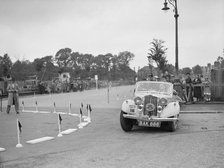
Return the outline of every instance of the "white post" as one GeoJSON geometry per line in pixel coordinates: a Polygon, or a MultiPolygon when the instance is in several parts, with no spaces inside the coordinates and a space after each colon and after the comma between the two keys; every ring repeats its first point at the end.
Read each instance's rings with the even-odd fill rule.
{"type": "Polygon", "coordinates": [[[19,122],[18,117],[16,122],[18,123],[16,123],[17,127],[17,138],[18,142],[16,146],[18,148],[24,147],[23,146],[20,142],[20,133],[19,126],[19,122]]]}
{"type": "Polygon", "coordinates": [[[109,84],[108,86],[107,93],[108,97],[107,95],[108,103],[109,105],[109,93],[110,95],[109,90],[109,84]]]}
{"type": "Polygon", "coordinates": [[[24,102],[23,100],[22,102],[22,112],[24,112],[25,111],[24,102]]]}
{"type": "Polygon", "coordinates": [[[96,90],[98,90],[98,75],[95,75],[96,86],[96,90]]]}
{"type": "Polygon", "coordinates": [[[58,124],[59,132],[57,136],[60,137],[64,136],[61,134],[61,126],[59,117],[59,113],[58,116],[58,124]]]}
{"type": "Polygon", "coordinates": [[[80,122],[78,126],[79,128],[83,128],[82,123],[82,115],[80,113],[80,117],[78,118],[80,118],[80,122]]]}
{"type": "Polygon", "coordinates": [[[90,106],[89,104],[87,109],[88,115],[88,121],[90,124],[91,120],[91,115],[89,107],[90,106]]]}
{"type": "Polygon", "coordinates": [[[69,101],[69,110],[68,114],[71,114],[71,103],[69,101]]]}
{"type": "Polygon", "coordinates": [[[56,113],[56,106],[54,101],[54,106],[53,113],[56,113]]]}
{"type": "Polygon", "coordinates": [[[35,102],[36,106],[36,112],[38,112],[38,108],[37,101],[35,102]]]}

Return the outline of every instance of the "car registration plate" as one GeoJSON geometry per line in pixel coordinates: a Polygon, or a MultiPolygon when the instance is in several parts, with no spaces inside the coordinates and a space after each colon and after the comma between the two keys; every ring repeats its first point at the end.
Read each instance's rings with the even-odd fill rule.
{"type": "Polygon", "coordinates": [[[143,126],[152,127],[160,127],[160,122],[152,121],[153,122],[147,121],[139,121],[139,126],[143,126]]]}

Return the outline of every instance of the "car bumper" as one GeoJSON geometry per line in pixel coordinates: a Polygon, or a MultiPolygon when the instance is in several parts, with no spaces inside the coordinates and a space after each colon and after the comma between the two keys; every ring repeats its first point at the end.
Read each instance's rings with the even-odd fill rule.
{"type": "Polygon", "coordinates": [[[151,121],[149,122],[154,121],[160,122],[167,121],[176,121],[180,119],[178,118],[162,118],[154,117],[144,116],[140,116],[128,114],[123,114],[123,117],[131,119],[134,119],[144,121],[148,121],[146,122],[151,121]]]}

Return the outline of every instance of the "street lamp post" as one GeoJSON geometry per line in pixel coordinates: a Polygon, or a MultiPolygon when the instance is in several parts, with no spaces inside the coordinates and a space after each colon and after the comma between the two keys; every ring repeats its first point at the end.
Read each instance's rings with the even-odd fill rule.
{"type": "MultiPolygon", "coordinates": [[[[179,70],[178,57],[178,18],[179,16],[177,6],[177,0],[168,0],[169,4],[171,4],[174,8],[175,25],[175,67],[176,73],[177,75],[179,70]]],[[[165,0],[164,4],[164,8],[163,6],[162,10],[166,11],[170,9],[167,5],[168,5],[167,0],[165,0]]]]}

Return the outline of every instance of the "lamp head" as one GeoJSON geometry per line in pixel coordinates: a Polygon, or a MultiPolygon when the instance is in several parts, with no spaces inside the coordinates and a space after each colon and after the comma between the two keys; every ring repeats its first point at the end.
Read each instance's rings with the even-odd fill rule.
{"type": "Polygon", "coordinates": [[[165,2],[167,1],[165,0],[164,4],[164,8],[163,6],[162,10],[166,11],[170,9],[167,5],[169,3],[165,2]]]}

